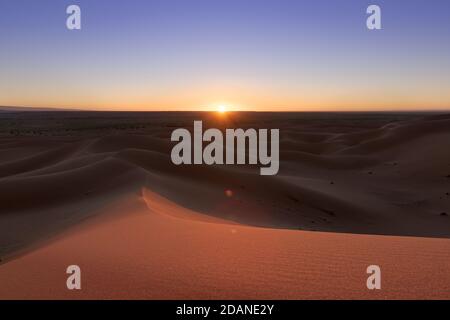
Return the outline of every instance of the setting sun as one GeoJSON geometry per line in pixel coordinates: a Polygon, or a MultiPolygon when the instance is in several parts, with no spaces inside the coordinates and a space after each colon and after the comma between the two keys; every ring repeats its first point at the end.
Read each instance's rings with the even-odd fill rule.
{"type": "Polygon", "coordinates": [[[218,110],[216,110],[220,113],[224,113],[227,112],[227,107],[224,105],[220,105],[219,107],[218,105],[218,110]]]}

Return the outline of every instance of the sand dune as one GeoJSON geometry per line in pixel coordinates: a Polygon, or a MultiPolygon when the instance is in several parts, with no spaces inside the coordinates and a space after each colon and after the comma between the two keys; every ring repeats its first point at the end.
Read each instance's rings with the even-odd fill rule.
{"type": "Polygon", "coordinates": [[[450,240],[341,234],[259,228],[230,224],[187,210],[148,190],[144,190],[142,197],[122,198],[119,204],[103,208],[103,218],[78,227],[37,250],[3,265],[0,270],[0,297],[7,299],[19,298],[34,299],[236,299],[403,299],[409,298],[450,299],[450,274],[446,271],[450,258],[450,240]],[[366,267],[374,263],[383,267],[382,291],[369,291],[366,287],[366,267]],[[65,288],[66,275],[64,270],[71,264],[78,264],[82,270],[82,291],[70,291],[65,288]]]}
{"type": "Polygon", "coordinates": [[[78,296],[84,298],[98,297],[197,298],[223,297],[231,298],[406,297],[427,297],[450,298],[449,278],[429,281],[423,273],[441,274],[443,264],[449,264],[450,228],[450,149],[446,147],[450,138],[450,116],[414,114],[231,114],[221,118],[211,114],[182,113],[172,114],[100,114],[96,116],[70,113],[52,114],[50,122],[43,113],[1,115],[14,119],[14,130],[5,125],[0,133],[0,281],[0,297],[74,297],[63,289],[51,289],[66,275],[57,271],[72,258],[89,268],[87,277],[98,282],[78,296]],[[170,160],[170,132],[177,127],[191,128],[194,119],[202,119],[209,127],[258,127],[281,128],[280,171],[277,176],[260,176],[257,166],[174,166],[170,160]],[[365,291],[365,263],[385,264],[392,285],[380,295],[365,291]],[[110,293],[107,278],[117,278],[119,290],[110,293]],[[424,290],[409,290],[408,279],[424,290]],[[132,234],[122,243],[117,234],[125,235],[127,229],[132,234]],[[25,290],[25,282],[41,291],[25,290]],[[46,269],[55,271],[53,275],[42,273],[46,269]],[[237,287],[237,277],[246,278],[237,287]]]}

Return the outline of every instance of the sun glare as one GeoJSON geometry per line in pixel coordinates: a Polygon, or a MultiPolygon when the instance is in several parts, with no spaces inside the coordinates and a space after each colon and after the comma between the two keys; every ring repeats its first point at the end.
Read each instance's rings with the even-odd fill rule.
{"type": "Polygon", "coordinates": [[[218,111],[220,113],[226,113],[227,111],[227,107],[224,105],[219,105],[218,108],[217,112],[218,111]]]}

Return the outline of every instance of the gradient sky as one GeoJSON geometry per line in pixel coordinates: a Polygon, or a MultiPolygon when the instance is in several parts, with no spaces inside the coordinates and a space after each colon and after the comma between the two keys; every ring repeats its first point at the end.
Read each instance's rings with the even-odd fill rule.
{"type": "Polygon", "coordinates": [[[450,0],[309,0],[46,0],[0,0],[0,106],[62,107],[109,110],[197,110],[214,109],[219,104],[227,104],[231,109],[252,110],[423,110],[450,109],[450,0]],[[366,9],[369,4],[377,4],[381,6],[383,31],[369,31],[366,27],[366,9]],[[77,3],[82,9],[82,31],[66,30],[66,6],[77,3]]]}

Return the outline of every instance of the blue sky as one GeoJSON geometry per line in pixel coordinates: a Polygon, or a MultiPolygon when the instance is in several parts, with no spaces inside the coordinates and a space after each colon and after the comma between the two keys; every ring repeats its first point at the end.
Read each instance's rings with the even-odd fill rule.
{"type": "Polygon", "coordinates": [[[46,0],[0,0],[0,105],[70,107],[89,109],[162,110],[208,109],[225,103],[232,109],[257,110],[369,110],[450,109],[450,0],[401,0],[379,1],[351,0],[138,0],[90,0],[86,1],[46,0]],[[78,4],[82,11],[82,31],[66,30],[66,7],[71,4],[78,4]],[[378,4],[382,10],[382,30],[370,31],[366,28],[366,9],[369,4],[378,4]]]}

